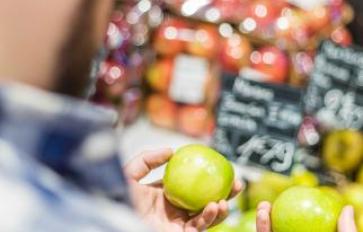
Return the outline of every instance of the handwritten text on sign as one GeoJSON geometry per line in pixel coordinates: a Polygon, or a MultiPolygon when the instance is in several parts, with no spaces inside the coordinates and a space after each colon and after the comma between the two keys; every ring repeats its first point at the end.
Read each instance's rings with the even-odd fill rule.
{"type": "Polygon", "coordinates": [[[288,174],[293,165],[296,146],[295,145],[295,139],[297,132],[302,120],[302,110],[301,103],[302,95],[301,91],[284,86],[262,83],[246,79],[242,77],[237,77],[232,88],[223,91],[217,118],[217,128],[214,137],[214,147],[229,158],[243,165],[249,164],[253,164],[266,169],[281,173],[288,174]]]}
{"type": "Polygon", "coordinates": [[[348,128],[363,129],[363,50],[356,47],[341,47],[329,41],[325,41],[321,46],[318,54],[315,60],[315,66],[305,98],[305,109],[308,114],[315,115],[318,120],[325,126],[329,128],[348,128]]]}

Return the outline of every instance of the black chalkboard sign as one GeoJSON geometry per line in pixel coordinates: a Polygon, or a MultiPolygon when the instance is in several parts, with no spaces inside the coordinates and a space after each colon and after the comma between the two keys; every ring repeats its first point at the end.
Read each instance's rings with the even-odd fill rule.
{"type": "Polygon", "coordinates": [[[243,165],[252,164],[278,173],[289,174],[294,163],[294,156],[296,149],[296,136],[302,120],[302,91],[286,86],[263,83],[249,80],[242,76],[236,78],[224,77],[227,81],[222,95],[217,116],[217,128],[214,137],[214,147],[230,159],[243,165]],[[235,80],[231,86],[230,80],[235,80]]]}
{"type": "Polygon", "coordinates": [[[363,129],[363,49],[354,46],[348,47],[342,47],[330,41],[324,41],[319,48],[318,54],[315,59],[315,65],[305,97],[305,110],[307,114],[314,115],[323,126],[330,128],[348,128],[363,129]]]}

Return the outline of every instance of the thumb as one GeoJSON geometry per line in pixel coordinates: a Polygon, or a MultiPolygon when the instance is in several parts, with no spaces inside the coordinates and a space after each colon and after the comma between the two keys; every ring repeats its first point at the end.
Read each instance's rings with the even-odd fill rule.
{"type": "Polygon", "coordinates": [[[146,151],[141,154],[129,162],[124,168],[125,174],[129,179],[133,180],[138,181],[144,177],[148,174],[154,169],[162,165],[167,162],[171,157],[173,153],[172,149],[167,148],[153,151],[146,151]]]}
{"type": "Polygon", "coordinates": [[[357,232],[356,226],[354,220],[354,210],[352,206],[347,206],[343,209],[338,222],[338,232],[357,232]]]}
{"type": "Polygon", "coordinates": [[[257,232],[271,232],[271,221],[270,217],[271,209],[271,204],[268,202],[262,202],[258,205],[257,212],[257,219],[256,226],[257,232]]]}

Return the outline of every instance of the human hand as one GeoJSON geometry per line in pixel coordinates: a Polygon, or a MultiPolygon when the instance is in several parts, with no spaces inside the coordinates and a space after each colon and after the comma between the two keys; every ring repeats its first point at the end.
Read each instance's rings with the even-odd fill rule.
{"type": "MultiPolygon", "coordinates": [[[[271,210],[271,204],[268,202],[263,202],[261,203],[260,203],[257,209],[257,232],[272,232],[271,227],[271,220],[270,216],[271,210]]],[[[342,212],[338,221],[338,232],[357,232],[357,231],[354,220],[354,211],[352,207],[351,206],[347,206],[343,208],[342,212]]]]}
{"type": "MultiPolygon", "coordinates": [[[[228,216],[228,206],[226,200],[222,200],[218,202],[209,203],[202,212],[196,215],[191,215],[186,211],[178,208],[169,203],[164,196],[163,186],[161,181],[154,183],[145,185],[138,182],[154,169],[166,163],[171,157],[173,153],[171,149],[161,149],[161,150],[145,152],[130,162],[125,167],[125,173],[130,185],[131,196],[136,209],[143,219],[156,230],[160,232],[198,232],[220,223],[228,216]]],[[[242,190],[242,183],[239,181],[235,181],[233,187],[230,197],[233,197],[242,190]]]]}

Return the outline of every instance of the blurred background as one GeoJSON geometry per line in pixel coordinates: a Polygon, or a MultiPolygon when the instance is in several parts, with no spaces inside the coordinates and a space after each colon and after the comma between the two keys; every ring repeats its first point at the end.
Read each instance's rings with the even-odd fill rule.
{"type": "Polygon", "coordinates": [[[257,203],[262,200],[273,200],[282,190],[292,185],[324,186],[335,194],[346,193],[348,202],[356,207],[358,225],[363,232],[363,201],[350,200],[350,191],[363,197],[363,136],[363,63],[358,62],[363,56],[363,3],[359,0],[248,0],[142,0],[138,1],[119,1],[108,27],[105,43],[104,56],[106,60],[102,62],[95,77],[95,87],[89,90],[89,101],[116,110],[119,116],[118,127],[122,132],[121,151],[126,161],[143,150],[168,146],[174,148],[191,143],[202,143],[212,146],[234,162],[239,176],[248,183],[248,190],[231,206],[234,213],[227,224],[235,225],[240,211],[253,210],[244,218],[254,218],[253,213],[257,203]]]}

